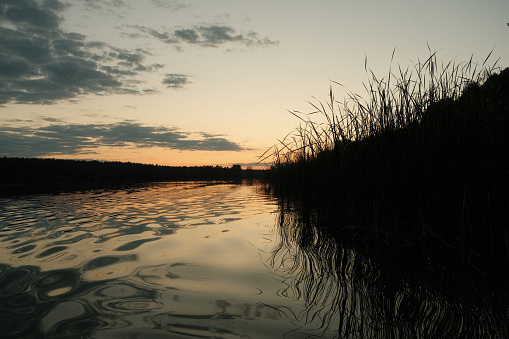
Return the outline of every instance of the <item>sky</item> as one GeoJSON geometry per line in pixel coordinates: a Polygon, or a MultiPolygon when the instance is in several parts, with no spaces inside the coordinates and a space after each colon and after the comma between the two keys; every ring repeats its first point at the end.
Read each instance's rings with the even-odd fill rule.
{"type": "Polygon", "coordinates": [[[429,48],[437,53],[437,60],[461,62],[471,59],[481,64],[492,51],[488,64],[498,59],[498,67],[509,67],[509,0],[446,0],[436,1],[388,0],[384,1],[300,0],[45,0],[0,0],[0,156],[123,161],[174,166],[233,165],[254,166],[265,151],[298,126],[300,121],[288,111],[313,112],[311,104],[327,100],[330,87],[339,101],[351,92],[364,95],[363,83],[368,80],[364,65],[382,78],[394,64],[406,68],[429,57],[429,48]]]}

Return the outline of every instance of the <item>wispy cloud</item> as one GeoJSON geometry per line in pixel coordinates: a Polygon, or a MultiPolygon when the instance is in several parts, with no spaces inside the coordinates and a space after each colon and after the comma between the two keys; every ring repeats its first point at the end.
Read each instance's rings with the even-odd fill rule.
{"type": "Polygon", "coordinates": [[[177,128],[172,128],[161,126],[147,126],[130,120],[117,123],[107,124],[54,124],[38,128],[16,127],[0,127],[0,156],[17,156],[30,157],[50,155],[87,154],[96,154],[99,147],[130,148],[143,148],[158,147],[177,150],[228,151],[239,151],[245,149],[240,145],[227,139],[223,136],[200,132],[196,133],[182,131],[177,128]]]}
{"type": "Polygon", "coordinates": [[[143,26],[132,25],[128,27],[134,28],[151,36],[167,44],[176,45],[184,43],[206,47],[217,47],[229,43],[235,43],[247,46],[255,46],[257,47],[278,45],[280,42],[272,40],[267,37],[260,37],[257,32],[250,31],[244,34],[238,33],[236,29],[230,26],[220,25],[201,25],[188,28],[181,28],[173,30],[158,30],[143,26]]]}
{"type": "Polygon", "coordinates": [[[191,6],[189,4],[185,4],[178,0],[151,0],[152,4],[159,7],[168,9],[173,12],[186,8],[191,6]]]}
{"type": "Polygon", "coordinates": [[[84,4],[87,9],[95,10],[99,10],[103,8],[103,7],[110,8],[120,8],[127,7],[127,5],[124,0],[81,0],[84,4]]]}
{"type": "MultiPolygon", "coordinates": [[[[61,12],[68,6],[59,0],[36,1],[32,0],[22,1],[0,1],[0,105],[8,103],[28,103],[51,104],[61,100],[75,99],[85,94],[146,93],[140,86],[139,81],[131,81],[141,72],[157,69],[162,65],[147,65],[143,63],[149,52],[143,49],[129,50],[121,49],[99,41],[90,41],[82,34],[63,31],[60,27],[62,21],[61,12]]],[[[121,0],[109,1],[116,6],[124,5],[121,0]]]]}
{"type": "Polygon", "coordinates": [[[176,89],[183,88],[185,84],[186,85],[190,83],[189,79],[188,81],[189,76],[184,74],[166,74],[165,79],[161,82],[169,88],[176,89]]]}

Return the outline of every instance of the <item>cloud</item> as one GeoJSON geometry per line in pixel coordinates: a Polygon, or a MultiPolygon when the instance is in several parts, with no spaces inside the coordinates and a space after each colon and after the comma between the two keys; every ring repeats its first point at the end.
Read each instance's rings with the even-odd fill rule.
{"type": "Polygon", "coordinates": [[[103,8],[103,7],[116,8],[120,8],[127,7],[127,6],[124,0],[81,0],[84,4],[85,8],[89,9],[90,10],[99,10],[103,8]]]}
{"type": "MultiPolygon", "coordinates": [[[[198,43],[200,38],[199,34],[194,30],[192,29],[185,29],[181,30],[175,30],[174,35],[179,39],[189,43],[198,43]]],[[[153,35],[157,37],[159,36],[155,35],[153,35]]]]}
{"type": "Polygon", "coordinates": [[[217,26],[202,26],[196,29],[199,31],[203,41],[202,44],[216,46],[223,43],[230,42],[242,42],[246,44],[250,44],[247,39],[246,41],[243,35],[236,35],[236,31],[232,27],[226,26],[217,26]]]}
{"type": "Polygon", "coordinates": [[[61,123],[65,121],[62,120],[57,118],[47,117],[40,117],[40,119],[47,122],[56,123],[61,123]]]}
{"type": "Polygon", "coordinates": [[[152,4],[153,4],[158,7],[165,8],[169,9],[172,12],[174,12],[180,10],[191,6],[188,4],[184,4],[180,1],[176,0],[151,0],[152,4]]]}
{"type": "Polygon", "coordinates": [[[128,27],[137,29],[165,43],[173,45],[177,45],[181,43],[185,43],[205,47],[217,47],[229,43],[235,43],[247,46],[267,46],[278,45],[279,41],[274,41],[266,37],[262,38],[255,32],[251,31],[245,34],[239,34],[236,29],[230,26],[218,25],[202,25],[189,28],[185,28],[166,31],[160,31],[143,26],[132,25],[128,27]]]}
{"type": "MultiPolygon", "coordinates": [[[[146,93],[144,89],[139,89],[140,83],[132,80],[142,72],[158,69],[162,65],[145,65],[144,60],[149,53],[144,49],[129,50],[121,49],[99,41],[88,41],[85,35],[64,31],[59,27],[62,21],[61,12],[68,6],[59,0],[48,0],[40,1],[30,0],[16,1],[0,1],[0,65],[0,105],[8,103],[41,104],[51,104],[61,100],[75,99],[87,94],[146,93]]],[[[123,6],[123,1],[110,1],[113,6],[123,6]]]]}
{"type": "Polygon", "coordinates": [[[190,82],[188,79],[189,76],[184,74],[166,74],[166,76],[162,82],[164,84],[169,88],[176,89],[181,88],[190,82]]]}
{"type": "Polygon", "coordinates": [[[1,12],[4,16],[6,20],[16,24],[27,24],[34,27],[41,28],[50,28],[58,26],[61,20],[61,18],[54,12],[64,8],[64,5],[57,1],[53,1],[53,6],[48,6],[45,2],[40,6],[34,1],[27,0],[29,1],[21,1],[17,2],[11,1],[4,1],[3,4],[0,4],[1,12]]]}
{"type": "Polygon", "coordinates": [[[74,0],[74,4],[75,3],[81,2],[83,10],[88,11],[95,17],[102,15],[108,18],[115,17],[121,19],[125,19],[125,12],[121,11],[132,7],[123,0],[74,0]]]}
{"type": "Polygon", "coordinates": [[[222,136],[205,133],[193,133],[180,131],[179,129],[160,126],[148,126],[132,121],[124,121],[119,123],[109,124],[54,124],[42,127],[33,128],[21,127],[0,127],[0,156],[16,156],[26,157],[86,154],[98,154],[98,147],[131,148],[145,148],[158,147],[176,150],[227,151],[239,151],[245,149],[237,143],[228,140],[222,136]]]}

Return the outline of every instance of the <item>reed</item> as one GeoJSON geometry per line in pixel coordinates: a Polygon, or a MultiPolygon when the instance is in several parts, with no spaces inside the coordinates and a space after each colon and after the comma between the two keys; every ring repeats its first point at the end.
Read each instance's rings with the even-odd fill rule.
{"type": "MultiPolygon", "coordinates": [[[[323,151],[331,151],[338,147],[345,146],[347,142],[363,140],[385,132],[404,128],[414,123],[420,122],[427,109],[434,104],[442,101],[458,99],[466,88],[481,84],[498,69],[497,62],[488,67],[486,63],[492,54],[490,53],[481,66],[471,60],[457,64],[452,62],[438,64],[436,51],[423,62],[419,61],[411,68],[403,69],[398,65],[396,74],[391,67],[386,78],[379,78],[367,68],[367,58],[365,62],[365,69],[370,78],[364,85],[367,95],[367,99],[350,91],[343,102],[336,100],[331,86],[327,103],[310,103],[314,110],[306,114],[296,111],[288,111],[300,120],[301,124],[294,132],[289,134],[261,156],[262,161],[272,158],[275,167],[303,160],[314,159],[323,151]],[[326,123],[315,123],[312,118],[316,113],[325,117],[326,123]]],[[[333,82],[341,86],[339,82],[333,82]]]]}
{"type": "Polygon", "coordinates": [[[480,64],[473,61],[438,63],[436,53],[430,52],[430,56],[409,68],[390,69],[386,77],[379,78],[365,66],[369,79],[364,85],[368,99],[350,92],[343,102],[336,99],[331,86],[327,102],[310,103],[314,110],[308,113],[291,111],[299,120],[300,126],[261,156],[263,160],[272,159],[270,179],[277,194],[310,202],[327,212],[336,222],[338,229],[353,228],[368,230],[374,238],[397,238],[413,244],[433,243],[448,248],[457,248],[464,258],[464,263],[481,270],[486,261],[509,260],[509,241],[507,225],[509,218],[509,165],[508,161],[509,143],[506,132],[509,125],[509,68],[501,71],[496,62],[487,65],[492,53],[480,64]]]}

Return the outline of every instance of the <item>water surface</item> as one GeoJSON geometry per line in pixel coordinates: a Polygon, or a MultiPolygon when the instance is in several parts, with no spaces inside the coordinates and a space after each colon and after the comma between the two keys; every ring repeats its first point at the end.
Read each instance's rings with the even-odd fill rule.
{"type": "Polygon", "coordinates": [[[95,338],[280,338],[287,333],[309,335],[296,320],[281,313],[280,309],[298,309],[299,300],[282,295],[285,285],[267,264],[274,238],[276,204],[254,186],[192,182],[142,185],[116,190],[99,190],[51,195],[40,194],[0,199],[0,288],[1,310],[0,331],[5,335],[38,337],[77,336],[95,338]]]}
{"type": "Polygon", "coordinates": [[[70,193],[28,195],[0,198],[0,333],[7,338],[358,338],[452,338],[507,337],[509,333],[509,312],[506,290],[494,292],[478,284],[463,283],[453,266],[417,266],[418,260],[428,262],[424,252],[411,253],[403,248],[387,253],[373,251],[369,245],[359,247],[346,239],[346,234],[330,219],[325,225],[317,212],[277,201],[256,185],[225,183],[188,182],[143,184],[114,189],[99,189],[70,193]]]}

